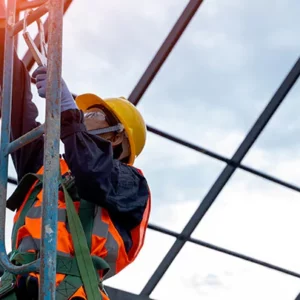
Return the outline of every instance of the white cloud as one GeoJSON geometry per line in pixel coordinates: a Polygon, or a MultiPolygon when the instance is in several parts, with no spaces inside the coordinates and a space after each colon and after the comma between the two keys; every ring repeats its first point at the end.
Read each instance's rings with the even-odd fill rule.
{"type": "Polygon", "coordinates": [[[248,47],[239,40],[235,39],[232,39],[230,33],[225,33],[223,27],[220,31],[212,32],[211,28],[206,28],[206,30],[194,30],[188,37],[190,40],[190,44],[195,47],[195,51],[198,51],[200,57],[202,54],[210,59],[205,60],[205,65],[219,72],[226,72],[229,68],[231,72],[238,71],[242,68],[246,66],[251,58],[252,54],[252,49],[248,47]],[[205,52],[209,52],[208,56],[205,52]]]}
{"type": "Polygon", "coordinates": [[[299,50],[300,43],[299,43],[298,39],[295,38],[294,33],[287,29],[279,29],[279,30],[272,33],[268,38],[268,42],[269,42],[271,47],[275,47],[281,49],[279,50],[290,49],[294,49],[299,50]]]}

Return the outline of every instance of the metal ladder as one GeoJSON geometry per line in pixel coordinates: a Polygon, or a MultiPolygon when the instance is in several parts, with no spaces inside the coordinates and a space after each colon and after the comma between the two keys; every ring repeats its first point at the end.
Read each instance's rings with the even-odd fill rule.
{"type": "MultiPolygon", "coordinates": [[[[50,0],[46,2],[38,0],[28,2],[28,7],[39,5],[37,9],[30,13],[25,20],[16,21],[16,8],[17,0],[7,0],[6,19],[3,82],[1,93],[1,106],[2,118],[0,152],[0,263],[4,269],[14,274],[22,274],[30,272],[39,272],[40,276],[39,299],[55,299],[56,281],[56,254],[57,232],[57,208],[59,168],[60,117],[62,42],[63,12],[64,0],[50,0]],[[45,133],[44,154],[44,175],[43,194],[42,217],[42,233],[40,258],[29,264],[21,266],[16,266],[11,263],[7,254],[5,243],[5,230],[8,166],[8,155],[39,137],[45,133]],[[11,118],[14,51],[15,37],[23,28],[24,23],[30,25],[45,14],[49,11],[49,45],[47,59],[47,74],[48,78],[46,106],[46,118],[44,124],[10,143],[10,134],[11,118]]],[[[22,5],[26,8],[26,2],[22,1],[22,5]]]]}

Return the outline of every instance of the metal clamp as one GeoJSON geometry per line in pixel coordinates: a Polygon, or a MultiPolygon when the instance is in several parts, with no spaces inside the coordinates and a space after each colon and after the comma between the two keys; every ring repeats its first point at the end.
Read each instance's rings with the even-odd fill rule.
{"type": "Polygon", "coordinates": [[[41,52],[38,48],[31,37],[28,31],[27,30],[27,19],[30,14],[33,10],[29,9],[31,10],[26,10],[25,13],[23,23],[23,36],[26,43],[34,58],[38,65],[39,66],[46,66],[47,64],[47,46],[45,38],[44,30],[44,26],[40,18],[36,20],[38,27],[38,33],[39,33],[41,52]]]}

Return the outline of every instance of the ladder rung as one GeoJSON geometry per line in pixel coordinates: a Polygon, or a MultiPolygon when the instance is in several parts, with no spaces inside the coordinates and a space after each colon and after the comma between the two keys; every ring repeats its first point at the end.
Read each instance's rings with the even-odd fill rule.
{"type": "MultiPolygon", "coordinates": [[[[27,19],[27,25],[29,25],[31,24],[48,12],[48,2],[46,2],[31,13],[30,14],[27,19]]],[[[23,29],[24,19],[22,19],[14,25],[13,30],[13,35],[15,35],[18,33],[23,29]]]]}
{"type": "MultiPolygon", "coordinates": [[[[7,271],[16,275],[29,273],[31,272],[35,272],[40,269],[40,266],[41,262],[40,258],[28,264],[25,264],[21,266],[17,266],[11,263],[7,255],[6,254],[5,245],[3,241],[0,241],[0,254],[2,258],[2,267],[7,271]]],[[[0,228],[5,228],[5,224],[0,224],[3,226],[0,228]]]]}
{"type": "Polygon", "coordinates": [[[44,124],[43,124],[38,127],[35,128],[29,132],[19,138],[8,144],[6,152],[6,156],[7,155],[17,150],[27,144],[35,140],[41,136],[44,132],[44,124]]]}

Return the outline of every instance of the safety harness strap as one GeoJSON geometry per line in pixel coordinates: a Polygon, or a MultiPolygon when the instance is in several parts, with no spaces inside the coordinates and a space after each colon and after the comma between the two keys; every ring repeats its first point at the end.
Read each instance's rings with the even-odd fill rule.
{"type": "MultiPolygon", "coordinates": [[[[75,257],[70,257],[58,255],[57,257],[57,261],[56,272],[58,273],[75,276],[80,276],[80,272],[78,266],[77,261],[75,257]]],[[[21,265],[28,264],[36,260],[37,259],[36,254],[37,253],[24,252],[20,252],[16,251],[11,260],[15,265],[21,265]]],[[[103,260],[100,258],[96,256],[91,256],[92,261],[93,265],[96,270],[105,270],[109,267],[107,263],[103,260]]]]}
{"type": "Polygon", "coordinates": [[[76,211],[72,200],[66,188],[62,182],[62,185],[64,192],[67,211],[67,215],[74,247],[76,260],[77,260],[78,266],[85,291],[86,295],[89,300],[98,300],[102,299],[100,292],[98,281],[98,277],[91,258],[90,252],[85,235],[83,228],[78,215],[76,211]]]}
{"type": "Polygon", "coordinates": [[[37,179],[36,174],[32,173],[28,173],[22,178],[17,187],[13,193],[9,198],[6,203],[6,207],[13,211],[20,208],[26,196],[26,195],[37,179]]]}
{"type": "Polygon", "coordinates": [[[92,237],[92,233],[94,221],[95,213],[95,204],[82,199],[80,201],[79,213],[79,217],[84,231],[89,249],[90,251],[91,249],[92,237]]]}
{"type": "MultiPolygon", "coordinates": [[[[16,243],[18,230],[25,224],[25,218],[29,210],[35,201],[38,194],[42,188],[42,184],[39,180],[36,184],[31,194],[27,200],[20,214],[18,219],[15,223],[12,230],[12,251],[9,258],[13,261],[18,252],[16,249],[16,243]]],[[[37,178],[36,174],[29,173],[23,177],[15,191],[7,201],[7,207],[12,210],[18,209],[22,205],[22,201],[26,196],[30,188],[39,178],[37,178]]],[[[0,299],[7,300],[17,300],[17,296],[15,292],[16,284],[17,280],[15,275],[5,271],[1,277],[0,294],[0,299]]],[[[37,258],[33,258],[30,262],[35,260],[37,258]]],[[[19,264],[23,264],[20,261],[19,264]]]]}
{"type": "MultiPolygon", "coordinates": [[[[69,275],[65,277],[63,281],[60,282],[56,289],[56,300],[65,300],[70,298],[83,284],[83,283],[80,277],[69,275]]],[[[102,299],[101,298],[101,296],[99,297],[100,292],[98,292],[98,299],[102,299]]]]}
{"type": "MultiPolygon", "coordinates": [[[[57,258],[57,263],[56,272],[58,273],[67,275],[59,284],[56,289],[56,300],[65,300],[70,298],[83,284],[78,266],[77,261],[75,257],[67,257],[59,255],[57,258]]],[[[11,300],[17,299],[14,291],[16,284],[16,276],[10,273],[5,272],[1,279],[0,295],[0,299],[11,300]]],[[[30,263],[36,260],[36,254],[27,252],[19,252],[16,250],[12,256],[12,262],[17,265],[21,265],[30,263]]],[[[99,257],[95,256],[91,256],[93,264],[95,270],[107,270],[109,267],[107,263],[99,257]]],[[[99,282],[99,287],[102,287],[99,277],[96,282],[99,282]]],[[[101,299],[100,293],[100,292],[97,293],[98,299],[101,299]]]]}
{"type": "MultiPolygon", "coordinates": [[[[14,251],[16,248],[16,243],[18,230],[25,224],[25,218],[29,210],[35,201],[37,196],[41,190],[42,188],[42,184],[41,182],[37,182],[31,194],[27,200],[22,210],[18,219],[15,223],[13,227],[12,234],[12,250],[14,251]]],[[[21,189],[23,194],[24,190],[25,192],[25,196],[30,188],[30,183],[31,183],[37,180],[36,174],[34,174],[30,173],[23,177],[23,178],[21,182],[20,183],[20,191],[18,186],[14,194],[13,192],[12,198],[15,194],[19,194],[21,189]]]]}
{"type": "Polygon", "coordinates": [[[85,200],[79,197],[77,190],[75,186],[75,178],[69,174],[68,174],[63,178],[63,182],[70,196],[73,201],[76,200],[80,201],[79,211],[78,213],[86,238],[89,248],[91,251],[92,235],[93,226],[94,222],[95,212],[96,205],[93,203],[85,200]]]}
{"type": "MultiPolygon", "coordinates": [[[[109,271],[110,267],[102,258],[90,255],[91,240],[95,208],[95,205],[91,204],[84,200],[80,199],[81,205],[79,213],[82,218],[82,223],[77,213],[72,200],[62,178],[60,178],[60,184],[63,189],[65,197],[67,215],[75,252],[75,258],[57,256],[57,273],[66,274],[65,279],[57,286],[57,299],[69,299],[82,285],[89,300],[98,300],[102,299],[100,288],[102,289],[102,283],[96,270],[102,270],[104,275],[109,271]]],[[[25,204],[15,225],[13,231],[13,247],[16,247],[16,239],[18,231],[25,223],[25,218],[29,210],[34,203],[38,194],[42,188],[43,175],[28,174],[21,180],[22,193],[30,188],[29,181],[32,185],[37,178],[39,180],[25,204]]],[[[11,300],[17,299],[14,291],[16,283],[16,277],[12,274],[5,272],[1,279],[0,295],[0,299],[11,300]]],[[[11,258],[16,264],[25,264],[36,260],[36,253],[18,253],[18,250],[14,249],[11,258]]]]}

